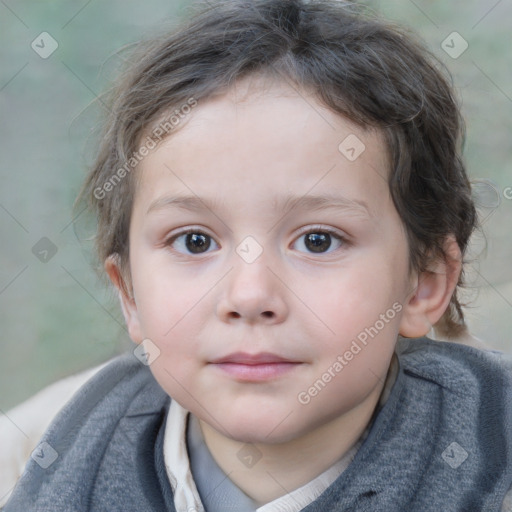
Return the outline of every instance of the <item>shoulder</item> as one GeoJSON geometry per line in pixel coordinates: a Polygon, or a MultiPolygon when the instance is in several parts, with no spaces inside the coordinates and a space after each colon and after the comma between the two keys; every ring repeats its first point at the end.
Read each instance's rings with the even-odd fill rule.
{"type": "MultiPolygon", "coordinates": [[[[136,359],[132,353],[114,359],[98,371],[80,388],[60,411],[43,435],[29,458],[23,473],[9,499],[6,510],[21,510],[25,508],[41,510],[78,510],[91,493],[112,485],[129,501],[127,496],[138,497],[143,495],[140,473],[148,475],[155,470],[152,464],[154,456],[148,456],[155,448],[157,439],[161,434],[169,406],[170,399],[154,378],[149,368],[136,359]],[[61,501],[60,508],[54,502],[57,493],[61,501]]],[[[153,475],[149,480],[154,481],[153,475]]]]}
{"type": "Polygon", "coordinates": [[[93,368],[60,380],[50,385],[14,408],[0,416],[0,507],[6,502],[16,482],[22,474],[26,464],[45,432],[51,431],[58,435],[77,431],[77,423],[84,421],[86,417],[98,415],[102,417],[114,415],[117,409],[124,407],[146,388],[153,389],[156,384],[149,370],[131,354],[119,356],[93,368]]]}
{"type": "Polygon", "coordinates": [[[457,343],[441,341],[435,341],[427,338],[411,339],[405,339],[401,338],[397,346],[397,355],[404,372],[408,375],[434,383],[443,388],[460,394],[473,395],[478,389],[482,393],[489,393],[493,392],[510,395],[512,391],[512,358],[504,353],[492,350],[485,350],[457,343]]]}
{"type": "Polygon", "coordinates": [[[0,415],[0,507],[6,502],[15,484],[23,472],[26,463],[41,438],[60,410],[84,384],[110,362],[107,362],[79,373],[62,379],[49,385],[20,404],[0,415]]]}
{"type": "Polygon", "coordinates": [[[148,366],[142,364],[131,352],[115,358],[102,368],[79,389],[56,417],[49,431],[55,436],[57,431],[68,431],[73,429],[73,425],[78,422],[82,424],[86,419],[93,426],[95,419],[104,422],[110,417],[114,422],[121,415],[142,413],[148,409],[147,401],[141,397],[152,393],[155,399],[153,405],[157,403],[156,397],[167,397],[154,378],[148,366]]]}

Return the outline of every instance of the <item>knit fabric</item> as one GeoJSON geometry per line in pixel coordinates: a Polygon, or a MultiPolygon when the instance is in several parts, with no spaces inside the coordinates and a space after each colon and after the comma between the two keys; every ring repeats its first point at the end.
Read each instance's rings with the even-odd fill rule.
{"type": "MultiPolygon", "coordinates": [[[[499,512],[506,494],[512,485],[512,371],[510,363],[498,354],[450,343],[436,342],[423,338],[416,340],[399,340],[397,351],[400,366],[396,381],[385,405],[375,419],[370,431],[351,464],[314,502],[304,508],[304,512],[347,511],[499,512]]],[[[163,455],[163,433],[170,400],[153,378],[149,370],[130,354],[117,359],[102,370],[80,390],[61,412],[45,434],[5,507],[3,512],[87,512],[176,511],[171,486],[166,473],[163,455]]]]}

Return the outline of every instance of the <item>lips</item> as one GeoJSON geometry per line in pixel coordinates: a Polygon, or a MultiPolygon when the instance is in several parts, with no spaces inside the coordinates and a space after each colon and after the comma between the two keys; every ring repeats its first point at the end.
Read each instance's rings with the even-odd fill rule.
{"type": "Polygon", "coordinates": [[[247,382],[258,382],[276,379],[291,371],[302,363],[298,361],[294,361],[271,353],[263,353],[253,354],[238,352],[214,360],[210,363],[224,373],[238,381],[247,382]]]}
{"type": "Polygon", "coordinates": [[[227,363],[251,365],[270,364],[288,362],[294,362],[287,359],[271,353],[248,354],[250,353],[237,352],[221,358],[212,361],[213,364],[220,364],[227,363]]]}

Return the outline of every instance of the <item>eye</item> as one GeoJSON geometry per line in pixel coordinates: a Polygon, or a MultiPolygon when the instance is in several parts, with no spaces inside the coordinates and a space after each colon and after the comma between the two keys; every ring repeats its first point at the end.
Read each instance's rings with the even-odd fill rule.
{"type": "Polygon", "coordinates": [[[165,245],[171,247],[176,251],[183,254],[200,254],[208,252],[211,247],[218,248],[217,244],[212,237],[205,233],[195,230],[186,230],[188,231],[174,235],[166,241],[165,245]]]}
{"type": "Polygon", "coordinates": [[[343,236],[331,230],[324,228],[320,229],[316,228],[300,235],[293,245],[299,251],[313,253],[325,253],[332,252],[344,245],[346,242],[343,236]]]}

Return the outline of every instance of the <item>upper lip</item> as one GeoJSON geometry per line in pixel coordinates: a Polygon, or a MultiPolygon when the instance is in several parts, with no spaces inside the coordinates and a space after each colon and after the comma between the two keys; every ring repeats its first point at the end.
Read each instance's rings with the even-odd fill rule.
{"type": "Polygon", "coordinates": [[[298,362],[270,353],[262,353],[252,354],[241,352],[236,352],[214,360],[210,363],[216,364],[229,363],[238,364],[253,365],[289,362],[287,363],[298,362]]]}

